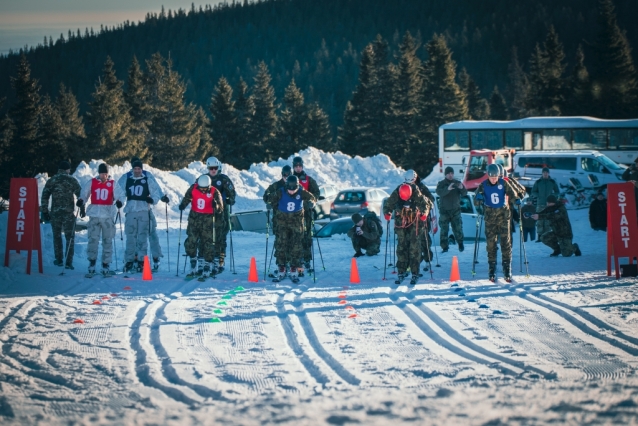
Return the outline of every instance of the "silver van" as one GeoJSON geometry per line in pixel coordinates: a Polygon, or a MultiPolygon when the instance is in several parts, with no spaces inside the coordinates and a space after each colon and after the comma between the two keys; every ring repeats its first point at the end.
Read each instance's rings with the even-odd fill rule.
{"type": "Polygon", "coordinates": [[[531,190],[536,180],[542,176],[542,168],[547,167],[550,171],[550,176],[560,184],[571,185],[575,182],[579,182],[584,188],[593,189],[604,187],[609,183],[618,183],[623,181],[621,178],[624,168],[599,151],[591,150],[583,150],[581,151],[543,151],[517,152],[514,158],[514,177],[523,185],[531,190]]]}

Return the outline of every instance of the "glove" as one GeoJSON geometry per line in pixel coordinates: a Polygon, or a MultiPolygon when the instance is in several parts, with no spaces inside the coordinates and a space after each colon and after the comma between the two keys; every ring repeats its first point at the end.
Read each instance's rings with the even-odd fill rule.
{"type": "Polygon", "coordinates": [[[519,206],[521,205],[521,201],[520,199],[516,199],[515,203],[518,207],[519,206]]]}
{"type": "Polygon", "coordinates": [[[186,205],[182,204],[179,205],[179,210],[182,211],[186,208],[186,205]]]}
{"type": "Polygon", "coordinates": [[[80,206],[80,210],[79,214],[80,218],[84,218],[86,216],[86,212],[84,206],[80,206]]]}
{"type": "Polygon", "coordinates": [[[43,211],[41,214],[42,220],[45,222],[50,222],[51,220],[50,213],[47,211],[43,211]]]}
{"type": "Polygon", "coordinates": [[[384,214],[384,217],[386,221],[390,221],[391,217],[392,216],[388,213],[384,214]]]}
{"type": "Polygon", "coordinates": [[[477,201],[481,201],[481,203],[484,199],[484,198],[483,194],[479,193],[477,194],[476,194],[475,198],[477,201]]]}
{"type": "Polygon", "coordinates": [[[78,199],[76,202],[76,206],[78,207],[82,207],[84,205],[84,201],[82,199],[78,199]]]}
{"type": "Polygon", "coordinates": [[[169,197],[168,199],[167,195],[163,195],[161,199],[161,201],[168,204],[169,202],[169,197]]]}
{"type": "Polygon", "coordinates": [[[119,200],[117,200],[115,204],[118,209],[122,208],[123,205],[121,201],[119,200]]]}
{"type": "Polygon", "coordinates": [[[425,215],[421,215],[419,219],[422,221],[426,221],[427,219],[427,215],[423,214],[425,215]]]}
{"type": "Polygon", "coordinates": [[[151,197],[147,197],[146,202],[149,204],[153,204],[154,202],[154,201],[151,197]]]}

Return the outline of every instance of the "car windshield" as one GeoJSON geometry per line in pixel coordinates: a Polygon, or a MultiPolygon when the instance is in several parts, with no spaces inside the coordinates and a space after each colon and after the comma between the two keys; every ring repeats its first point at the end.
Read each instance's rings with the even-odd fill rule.
{"type": "Polygon", "coordinates": [[[361,202],[365,201],[365,193],[362,191],[347,191],[339,194],[334,203],[352,203],[361,202]]]}
{"type": "Polygon", "coordinates": [[[331,235],[342,234],[346,234],[353,225],[352,220],[347,220],[343,221],[335,221],[328,223],[317,232],[316,236],[321,237],[330,237],[331,235]]]}
{"type": "Polygon", "coordinates": [[[597,160],[610,170],[614,170],[619,171],[623,170],[619,165],[608,157],[604,155],[601,155],[596,157],[597,160]]]}

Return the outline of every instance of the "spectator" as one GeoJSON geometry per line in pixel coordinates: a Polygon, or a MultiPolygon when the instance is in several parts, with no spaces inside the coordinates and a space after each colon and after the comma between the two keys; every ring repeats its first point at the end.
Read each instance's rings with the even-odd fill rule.
{"type": "Polygon", "coordinates": [[[464,239],[461,215],[461,206],[460,204],[461,198],[467,194],[467,190],[462,183],[454,178],[454,171],[452,167],[446,167],[445,172],[445,179],[441,180],[437,185],[436,192],[439,196],[439,226],[441,231],[440,236],[440,245],[442,253],[446,253],[449,248],[448,232],[450,223],[452,226],[452,231],[460,252],[464,251],[464,239]]]}
{"type": "MultiPolygon", "coordinates": [[[[531,195],[535,201],[537,214],[546,208],[547,204],[547,196],[552,195],[559,196],[559,189],[555,180],[550,177],[550,171],[548,167],[543,167],[542,172],[542,177],[534,183],[531,195]]],[[[542,219],[537,221],[536,225],[537,227],[537,234],[538,238],[535,242],[540,242],[543,234],[550,231],[550,226],[547,220],[542,219]]]]}
{"type": "Polygon", "coordinates": [[[526,200],[526,204],[522,207],[521,212],[523,217],[521,218],[522,224],[524,242],[528,242],[528,235],[531,241],[533,241],[536,239],[536,222],[530,217],[535,213],[536,209],[532,202],[532,198],[528,197],[526,200]]]}
{"type": "Polygon", "coordinates": [[[581,256],[581,251],[576,243],[572,243],[573,233],[567,210],[563,204],[559,203],[557,197],[553,194],[548,196],[546,200],[547,206],[540,212],[531,217],[536,220],[541,219],[549,220],[551,230],[540,236],[543,243],[553,249],[553,253],[549,255],[553,257],[561,255],[568,257],[572,255],[581,256]]]}
{"type": "Polygon", "coordinates": [[[607,225],[607,201],[604,196],[604,190],[598,190],[597,198],[590,203],[589,215],[589,219],[592,229],[596,231],[606,231],[607,225]]]}
{"type": "Polygon", "coordinates": [[[358,213],[356,213],[351,216],[354,224],[347,234],[351,239],[353,247],[355,251],[354,257],[359,257],[365,254],[360,250],[365,249],[367,256],[373,256],[379,253],[381,242],[380,234],[381,234],[380,222],[374,220],[370,218],[365,217],[358,213]]]}

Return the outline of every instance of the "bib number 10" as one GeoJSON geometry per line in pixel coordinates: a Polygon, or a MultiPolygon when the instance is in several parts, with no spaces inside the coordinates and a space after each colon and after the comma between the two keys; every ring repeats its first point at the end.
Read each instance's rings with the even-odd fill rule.
{"type": "Polygon", "coordinates": [[[136,196],[141,196],[144,190],[144,187],[141,185],[130,186],[131,195],[136,196]]]}
{"type": "Polygon", "coordinates": [[[106,189],[101,189],[99,188],[94,191],[96,193],[95,196],[96,200],[106,201],[107,200],[109,195],[109,191],[106,189]]]}

